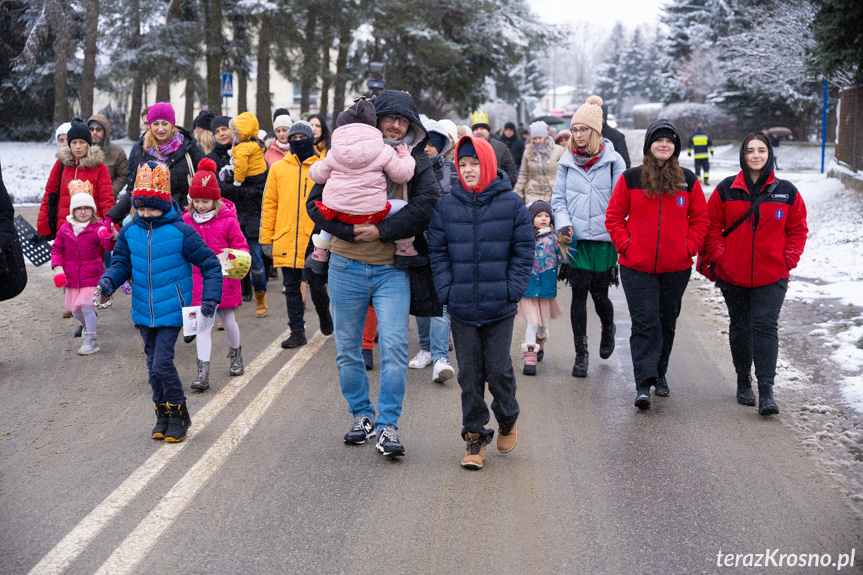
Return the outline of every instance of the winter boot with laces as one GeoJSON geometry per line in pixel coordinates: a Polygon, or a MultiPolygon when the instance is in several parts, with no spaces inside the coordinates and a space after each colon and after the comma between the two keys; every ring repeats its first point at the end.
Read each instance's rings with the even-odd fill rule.
{"type": "Polygon", "coordinates": [[[616,326],[613,322],[608,326],[603,326],[601,330],[601,337],[599,350],[600,358],[603,359],[608,359],[612,354],[615,348],[615,342],[616,326]]]}
{"type": "Polygon", "coordinates": [[[230,361],[230,365],[229,372],[230,376],[238,376],[244,374],[244,367],[242,355],[242,347],[240,346],[237,348],[229,348],[229,352],[228,357],[230,361]]]}
{"type": "Polygon", "coordinates": [[[523,343],[522,345],[523,357],[523,374],[533,376],[537,373],[536,368],[538,360],[537,351],[539,347],[538,344],[531,344],[523,343]]]}
{"type": "Polygon", "coordinates": [[[89,332],[83,331],[83,345],[76,351],[77,355],[87,355],[98,352],[100,349],[98,344],[96,332],[89,332]]]}
{"type": "Polygon", "coordinates": [[[747,406],[756,406],[756,399],[752,389],[751,380],[751,374],[737,374],[737,392],[736,397],[739,404],[747,406]]]}
{"type": "Polygon", "coordinates": [[[209,386],[210,361],[203,361],[198,359],[196,360],[197,370],[197,377],[191,385],[190,387],[195,390],[202,391],[209,389],[210,385],[209,386]]]}
{"type": "Polygon", "coordinates": [[[153,428],[151,437],[154,439],[161,440],[165,439],[165,434],[168,428],[168,417],[166,404],[162,403],[160,404],[154,403],[153,405],[157,418],[156,426],[153,428]]]}
{"type": "Polygon", "coordinates": [[[465,454],[461,462],[461,466],[466,469],[474,470],[478,470],[482,469],[484,456],[486,452],[487,441],[478,433],[467,433],[465,437],[466,447],[465,454]]]}
{"type": "Polygon", "coordinates": [[[779,410],[778,406],[774,400],[772,390],[773,386],[772,382],[761,383],[759,380],[758,385],[759,398],[758,396],[758,413],[765,416],[778,414],[779,410]]]}
{"type": "Polygon", "coordinates": [[[582,378],[587,377],[589,361],[588,344],[588,339],[586,335],[581,337],[576,337],[574,341],[576,354],[575,361],[572,371],[572,376],[582,378]]]}
{"type": "Polygon", "coordinates": [[[165,435],[166,442],[180,442],[184,439],[191,424],[191,420],[185,402],[175,404],[169,403],[165,403],[168,419],[168,426],[165,435]]]}

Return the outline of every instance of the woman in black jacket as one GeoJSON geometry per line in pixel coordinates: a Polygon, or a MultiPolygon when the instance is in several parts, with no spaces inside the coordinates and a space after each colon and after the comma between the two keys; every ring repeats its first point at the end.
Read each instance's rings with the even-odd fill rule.
{"type": "Polygon", "coordinates": [[[20,242],[13,223],[14,211],[12,203],[2,179],[2,170],[0,170],[0,302],[10,299],[22,292],[27,282],[26,269],[20,242]]]}
{"type": "MultiPolygon", "coordinates": [[[[189,184],[197,169],[198,164],[204,157],[204,152],[198,145],[193,134],[184,128],[175,125],[175,113],[170,103],[159,102],[149,107],[147,117],[149,128],[130,153],[130,169],[137,171],[137,167],[151,161],[166,165],[170,172],[172,198],[184,209],[188,203],[188,190],[189,184]]],[[[131,191],[127,191],[117,202],[107,215],[112,222],[120,222],[129,214],[131,207],[131,191]]]]}

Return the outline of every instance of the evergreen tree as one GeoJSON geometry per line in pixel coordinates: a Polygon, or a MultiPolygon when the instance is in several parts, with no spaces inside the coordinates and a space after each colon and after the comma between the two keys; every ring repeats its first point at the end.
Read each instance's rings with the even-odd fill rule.
{"type": "Polygon", "coordinates": [[[619,104],[622,104],[621,99],[623,95],[621,83],[623,79],[622,74],[623,59],[627,44],[627,35],[622,23],[618,22],[613,28],[611,34],[602,51],[604,56],[597,68],[596,73],[593,92],[600,96],[611,110],[615,110],[619,104]]]}
{"type": "Polygon", "coordinates": [[[819,0],[816,5],[817,11],[812,21],[811,28],[815,44],[810,51],[811,65],[814,70],[841,85],[849,85],[863,81],[863,36],[860,31],[863,20],[863,3],[858,0],[819,0]]]}

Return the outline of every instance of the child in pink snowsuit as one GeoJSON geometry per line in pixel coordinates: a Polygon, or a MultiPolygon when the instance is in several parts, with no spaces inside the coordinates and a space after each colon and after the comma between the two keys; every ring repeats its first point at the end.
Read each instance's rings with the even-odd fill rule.
{"type": "MultiPolygon", "coordinates": [[[[324,159],[313,164],[309,170],[309,175],[316,183],[325,184],[322,200],[316,204],[324,217],[350,224],[375,224],[407,205],[406,200],[388,200],[388,181],[397,186],[408,182],[413,176],[416,162],[410,153],[410,148],[404,144],[394,148],[384,142],[381,132],[377,128],[377,119],[373,103],[365,98],[359,98],[353,106],[339,114],[336,129],[332,135],[332,148],[324,159]]],[[[311,237],[315,247],[306,265],[323,274],[328,257],[330,234],[322,231],[311,237]]],[[[396,241],[394,266],[402,268],[421,264],[412,237],[396,241]]]]}

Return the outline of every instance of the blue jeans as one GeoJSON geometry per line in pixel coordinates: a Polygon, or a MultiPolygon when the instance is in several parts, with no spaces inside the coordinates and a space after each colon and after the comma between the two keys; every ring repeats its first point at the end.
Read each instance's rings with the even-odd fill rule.
{"type": "Polygon", "coordinates": [[[264,267],[262,248],[257,238],[251,239],[247,239],[251,257],[251,269],[250,273],[253,290],[257,292],[265,292],[267,287],[267,279],[264,267]]]}
{"type": "Polygon", "coordinates": [[[376,428],[380,429],[386,425],[398,427],[397,422],[401,412],[406,383],[408,352],[407,331],[410,301],[410,290],[407,272],[389,265],[370,265],[331,253],[329,261],[329,285],[337,351],[337,364],[342,392],[348,403],[349,411],[355,416],[364,415],[375,421],[376,428]],[[363,332],[369,303],[374,305],[379,322],[380,367],[381,372],[378,396],[378,415],[375,419],[375,409],[369,397],[369,381],[361,351],[363,332]]]}
{"type": "Polygon", "coordinates": [[[150,384],[153,392],[152,403],[180,403],[186,400],[178,373],[174,363],[174,347],[182,327],[162,327],[152,328],[145,326],[138,326],[144,343],[150,384]]]}
{"type": "Polygon", "coordinates": [[[439,359],[443,358],[449,361],[448,355],[449,343],[450,319],[448,312],[447,306],[443,306],[443,315],[439,317],[415,317],[419,336],[419,345],[421,350],[430,351],[433,363],[439,359]]]}

